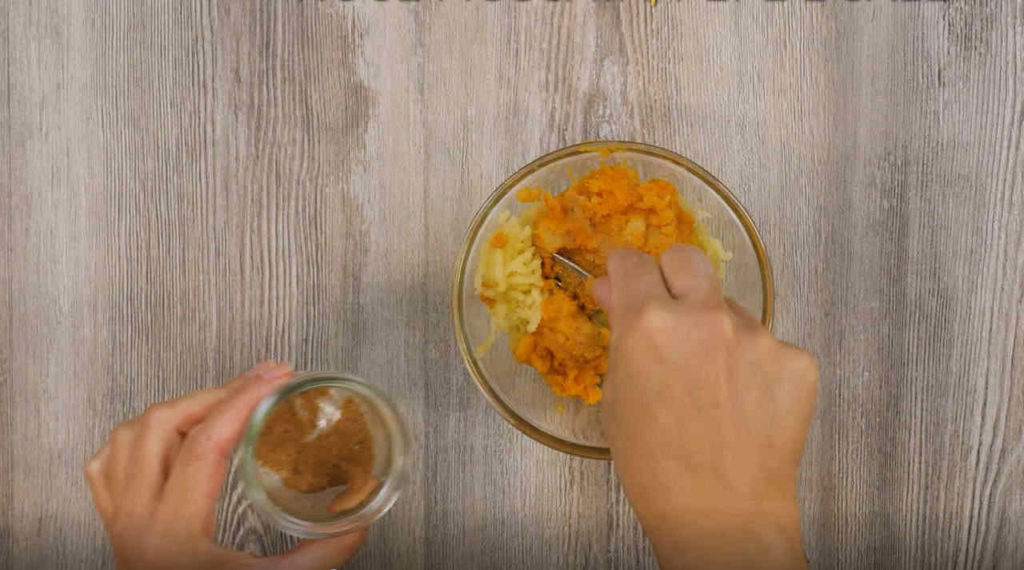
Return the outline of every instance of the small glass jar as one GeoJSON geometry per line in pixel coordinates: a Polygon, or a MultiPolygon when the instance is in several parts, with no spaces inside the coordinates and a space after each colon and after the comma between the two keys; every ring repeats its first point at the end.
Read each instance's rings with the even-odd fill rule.
{"type": "Polygon", "coordinates": [[[407,466],[407,434],[399,414],[385,396],[364,381],[351,376],[330,372],[302,372],[296,374],[294,380],[263,400],[252,414],[240,446],[241,475],[246,495],[259,511],[285,532],[303,538],[321,538],[343,534],[364,528],[387,512],[398,499],[405,485],[407,466]],[[374,448],[372,474],[379,482],[374,490],[357,507],[335,514],[328,512],[328,506],[344,487],[333,487],[317,492],[305,493],[289,488],[276,473],[259,462],[256,449],[265,424],[278,405],[285,404],[289,398],[303,392],[317,388],[325,389],[330,396],[329,401],[318,400],[322,417],[325,409],[336,421],[340,414],[341,399],[354,398],[362,411],[374,448]]]}

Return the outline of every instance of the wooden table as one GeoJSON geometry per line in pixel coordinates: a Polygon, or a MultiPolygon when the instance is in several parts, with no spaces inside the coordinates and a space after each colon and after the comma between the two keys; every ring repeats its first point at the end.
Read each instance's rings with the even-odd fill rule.
{"type": "MultiPolygon", "coordinates": [[[[80,470],[114,425],[159,400],[217,383],[262,358],[290,359],[297,367],[355,371],[393,395],[414,433],[414,473],[408,494],[380,525],[351,568],[653,568],[653,555],[606,462],[572,458],[542,447],[505,424],[474,388],[456,351],[447,303],[451,270],[465,227],[483,198],[510,172],[546,151],[588,138],[644,140],[686,154],[720,177],[751,211],[774,262],[777,335],[810,349],[820,359],[823,388],[801,475],[805,542],[816,568],[1022,568],[1024,559],[1024,1],[1014,0],[928,2],[763,0],[626,2],[307,1],[261,6],[254,2],[8,1],[0,12],[0,150],[0,499],[0,568],[109,568],[109,550],[80,470]]],[[[288,542],[258,520],[235,490],[223,501],[222,540],[251,550],[278,550],[288,542]]]]}

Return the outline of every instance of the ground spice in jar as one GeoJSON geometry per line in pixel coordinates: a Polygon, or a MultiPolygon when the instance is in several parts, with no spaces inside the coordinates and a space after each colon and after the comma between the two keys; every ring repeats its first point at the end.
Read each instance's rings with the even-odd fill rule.
{"type": "Polygon", "coordinates": [[[264,466],[277,474],[285,486],[299,492],[316,493],[332,487],[345,486],[328,507],[328,512],[335,513],[354,508],[364,501],[380,484],[373,474],[374,450],[372,435],[359,402],[352,396],[345,396],[339,405],[327,387],[307,390],[293,395],[273,409],[265,422],[255,447],[255,458],[264,466]]]}

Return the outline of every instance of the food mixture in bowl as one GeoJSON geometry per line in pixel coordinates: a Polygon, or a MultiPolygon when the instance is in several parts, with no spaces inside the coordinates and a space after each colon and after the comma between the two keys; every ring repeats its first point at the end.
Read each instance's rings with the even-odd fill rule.
{"type": "Polygon", "coordinates": [[[557,395],[581,398],[587,405],[601,401],[601,380],[607,369],[609,330],[602,319],[594,317],[601,310],[589,291],[589,284],[553,260],[555,251],[571,259],[594,276],[605,275],[607,254],[617,247],[631,247],[657,257],[674,243],[691,244],[701,248],[718,268],[729,257],[718,240],[706,234],[697,214],[683,201],[673,183],[657,178],[641,181],[635,169],[623,164],[603,164],[572,182],[562,193],[554,194],[537,187],[518,191],[517,200],[533,205],[517,217],[504,212],[481,254],[475,278],[476,292],[491,316],[491,334],[477,352],[487,351],[498,334],[506,333],[515,359],[536,369],[557,395]]]}

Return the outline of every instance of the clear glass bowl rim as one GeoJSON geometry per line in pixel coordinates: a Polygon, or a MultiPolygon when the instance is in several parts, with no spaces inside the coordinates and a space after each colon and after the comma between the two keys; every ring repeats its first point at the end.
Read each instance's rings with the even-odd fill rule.
{"type": "Polygon", "coordinates": [[[530,174],[568,157],[595,152],[611,153],[628,151],[665,160],[684,169],[699,179],[721,199],[739,220],[754,250],[759,267],[762,286],[762,324],[770,330],[772,326],[774,298],[772,271],[770,262],[759,232],[745,209],[723,183],[694,161],[666,149],[644,143],[625,141],[585,141],[549,152],[525,165],[500,184],[479,209],[466,233],[463,246],[455,264],[452,286],[451,315],[458,346],[466,366],[477,386],[489,402],[510,424],[529,437],[551,448],[580,457],[609,460],[611,456],[608,448],[575,443],[550,434],[523,418],[504,401],[489,383],[468,340],[463,321],[462,289],[464,280],[469,273],[468,262],[476,239],[490,213],[508,193],[530,174]]]}
{"type": "Polygon", "coordinates": [[[328,371],[304,371],[296,373],[292,381],[262,400],[251,416],[239,448],[241,473],[244,491],[250,502],[283,531],[301,538],[314,539],[340,535],[365,527],[388,512],[403,492],[408,468],[408,435],[402,419],[391,402],[384,394],[362,379],[352,375],[328,371]],[[258,475],[258,465],[253,452],[254,446],[269,411],[280,402],[297,392],[323,386],[338,387],[354,392],[374,406],[383,423],[389,439],[390,455],[390,468],[386,480],[373,498],[356,512],[330,521],[314,522],[295,517],[279,508],[267,494],[258,475]]]}

